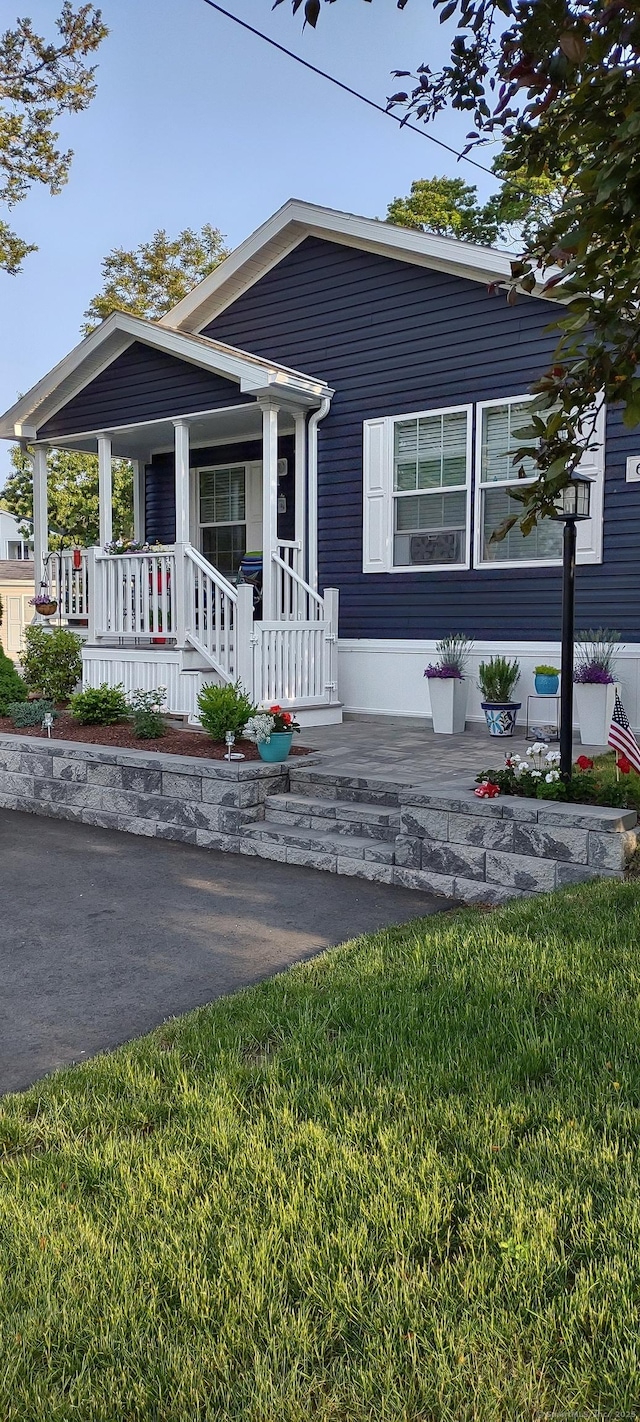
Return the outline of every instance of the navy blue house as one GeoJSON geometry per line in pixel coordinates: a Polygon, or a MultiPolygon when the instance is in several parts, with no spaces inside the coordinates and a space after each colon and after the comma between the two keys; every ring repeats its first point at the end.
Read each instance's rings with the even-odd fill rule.
{"type": "MultiPolygon", "coordinates": [[[[193,713],[195,690],[207,677],[243,676],[257,694],[297,705],[309,720],[338,719],[341,707],[357,712],[429,715],[428,693],[422,674],[439,638],[457,631],[475,638],[477,659],[498,650],[520,658],[522,694],[531,689],[533,666],[558,657],[561,605],[560,526],[547,519],[527,539],[515,528],[501,544],[490,537],[512,506],[508,492],[516,477],[510,454],[531,383],[545,370],[554,347],[553,304],[535,295],[508,306],[500,284],[510,271],[503,253],[291,201],[158,324],[115,313],[4,417],[0,433],[34,450],[37,552],[46,560],[46,454],[51,445],[99,452],[102,490],[101,546],[111,540],[110,471],[113,456],[134,460],[137,540],[163,548],[129,556],[123,581],[102,549],[88,550],[81,574],[71,568],[59,593],[68,616],[80,609],[86,622],[85,677],[153,685],[161,670],[175,709],[193,713]],[[262,566],[262,603],[236,584],[250,553],[262,566]]],[[[592,518],[578,529],[577,625],[616,627],[624,640],[619,669],[632,722],[638,724],[640,469],[640,435],[624,430],[618,410],[599,409],[599,447],[583,461],[592,481],[592,518]]]]}

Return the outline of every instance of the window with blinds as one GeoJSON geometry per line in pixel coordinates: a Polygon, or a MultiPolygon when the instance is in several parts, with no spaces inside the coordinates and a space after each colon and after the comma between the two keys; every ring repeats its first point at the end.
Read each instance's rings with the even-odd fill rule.
{"type": "Polygon", "coordinates": [[[246,476],[245,465],[201,470],[199,486],[199,520],[201,531],[201,548],[204,555],[223,575],[230,579],[235,578],[246,549],[246,476]]]}
{"type": "Polygon", "coordinates": [[[467,490],[469,471],[468,411],[457,410],[394,420],[393,441],[393,564],[397,567],[464,564],[466,560],[467,536],[467,490]]]}
{"type": "Polygon", "coordinates": [[[543,519],[525,538],[516,524],[500,542],[491,542],[492,535],[519,507],[509,495],[509,489],[532,480],[536,474],[536,466],[533,459],[526,458],[514,464],[514,451],[526,444],[519,432],[528,424],[528,401],[514,400],[481,408],[479,412],[480,424],[480,509],[479,513],[481,545],[480,558],[482,562],[530,562],[560,559],[562,551],[562,526],[550,518],[543,519]]]}

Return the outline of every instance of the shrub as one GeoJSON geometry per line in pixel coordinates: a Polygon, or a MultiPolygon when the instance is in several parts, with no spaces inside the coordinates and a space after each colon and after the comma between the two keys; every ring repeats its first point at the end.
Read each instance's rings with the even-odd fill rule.
{"type": "Polygon", "coordinates": [[[52,701],[44,699],[36,701],[11,703],[7,709],[7,713],[11,719],[14,726],[18,729],[41,725],[45,715],[50,714],[55,719],[58,714],[55,709],[52,701]]]}
{"type": "Polygon", "coordinates": [[[245,725],[256,709],[248,696],[243,692],[240,682],[220,686],[209,684],[202,688],[197,698],[200,718],[202,726],[215,741],[224,741],[226,732],[230,731],[235,735],[242,733],[245,725]]]}
{"type": "Polygon", "coordinates": [[[82,675],[81,638],[65,628],[48,629],[32,624],[26,628],[24,636],[25,648],[21,656],[21,664],[24,677],[30,688],[41,692],[56,703],[66,702],[74,691],[82,675]]]}
{"type": "Polygon", "coordinates": [[[558,676],[560,673],[560,669],[550,665],[541,664],[534,668],[534,672],[536,675],[549,676],[558,676]]]}
{"type": "Polygon", "coordinates": [[[6,715],[10,704],[26,700],[27,690],[25,683],[19,675],[11,659],[7,657],[0,646],[0,715],[6,715]]]}
{"type": "Polygon", "coordinates": [[[128,707],[121,682],[112,688],[105,682],[96,688],[89,688],[72,696],[69,703],[72,716],[82,724],[111,725],[125,718],[128,712],[128,707]]]}
{"type": "Polygon", "coordinates": [[[509,703],[520,674],[519,664],[516,659],[512,662],[501,656],[490,657],[488,662],[481,662],[478,673],[479,685],[485,702],[492,704],[509,703]]]}
{"type": "Polygon", "coordinates": [[[150,691],[136,690],[130,695],[129,705],[132,715],[134,736],[143,739],[154,739],[162,737],[166,731],[166,724],[164,719],[163,710],[166,699],[166,688],[160,687],[150,691]]]}

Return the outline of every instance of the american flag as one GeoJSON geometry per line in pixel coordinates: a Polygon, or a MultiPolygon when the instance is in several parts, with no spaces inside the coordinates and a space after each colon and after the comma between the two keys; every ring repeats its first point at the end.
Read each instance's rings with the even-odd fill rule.
{"type": "Polygon", "coordinates": [[[618,752],[624,754],[636,771],[640,774],[640,747],[631,730],[629,721],[618,693],[616,692],[613,714],[608,736],[608,744],[618,752]]]}

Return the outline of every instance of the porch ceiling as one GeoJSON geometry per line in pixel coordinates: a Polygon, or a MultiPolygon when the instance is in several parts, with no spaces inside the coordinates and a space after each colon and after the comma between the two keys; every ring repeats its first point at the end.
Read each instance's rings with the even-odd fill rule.
{"type": "MultiPolygon", "coordinates": [[[[174,450],[174,419],[183,419],[189,426],[190,448],[262,438],[262,410],[254,400],[251,404],[146,422],[57,438],[54,442],[58,448],[96,453],[98,448],[98,434],[107,434],[112,439],[112,457],[148,460],[153,453],[174,450]]],[[[293,416],[282,409],[279,415],[279,432],[283,435],[294,431],[293,416]]]]}

